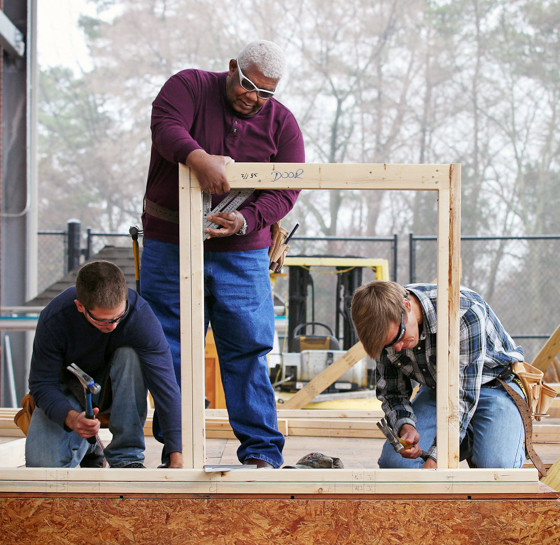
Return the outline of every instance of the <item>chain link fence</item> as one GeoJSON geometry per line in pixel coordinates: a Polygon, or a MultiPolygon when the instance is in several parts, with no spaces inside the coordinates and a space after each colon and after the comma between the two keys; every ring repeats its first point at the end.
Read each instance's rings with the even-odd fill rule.
{"type": "Polygon", "coordinates": [[[106,246],[127,247],[131,247],[131,236],[127,233],[100,233],[94,232],[89,229],[88,228],[86,236],[86,250],[84,253],[86,260],[98,253],[106,246]]]}
{"type": "MultiPolygon", "coordinates": [[[[554,303],[560,299],[560,284],[556,279],[560,249],[560,235],[520,237],[462,237],[461,249],[462,265],[461,284],[475,290],[487,300],[511,335],[524,348],[527,360],[531,361],[560,323],[560,306],[554,303]]],[[[398,240],[396,236],[383,238],[293,237],[290,242],[289,256],[322,257],[353,257],[387,259],[389,263],[389,279],[396,280],[398,240]]],[[[311,271],[312,283],[309,288],[306,320],[324,323],[334,330],[337,311],[337,271],[335,267],[313,267],[311,271]]],[[[39,293],[55,282],[67,273],[68,240],[67,231],[39,231],[39,293]]],[[[427,236],[415,236],[411,233],[409,237],[409,282],[434,282],[437,274],[437,237],[427,236]]],[[[131,245],[128,233],[96,233],[88,229],[84,248],[80,250],[82,261],[96,254],[106,245],[123,246],[131,245]]],[[[278,301],[285,305],[288,301],[288,275],[277,277],[274,290],[278,301]]],[[[375,278],[374,271],[364,267],[361,281],[365,283],[375,278]]]]}
{"type": "Polygon", "coordinates": [[[38,293],[40,293],[64,276],[66,272],[67,254],[67,231],[38,231],[38,293]]]}
{"type": "Polygon", "coordinates": [[[69,253],[78,256],[73,265],[79,266],[92,256],[96,255],[106,246],[126,247],[131,245],[131,240],[128,233],[97,233],[88,228],[84,239],[81,235],[78,227],[76,243],[78,247],[69,249],[69,240],[74,239],[69,235],[71,223],[68,223],[68,230],[50,231],[38,231],[38,293],[42,292],[69,272],[69,262],[73,262],[69,257],[69,253]],[[81,247],[85,243],[85,247],[81,247]]]}
{"type": "MultiPolygon", "coordinates": [[[[560,234],[522,237],[461,237],[461,253],[462,269],[461,284],[478,292],[491,306],[508,332],[524,348],[526,361],[532,361],[544,344],[560,323],[560,307],[557,303],[560,295],[560,285],[556,278],[559,263],[560,247],[560,234]]],[[[436,237],[416,237],[410,234],[410,282],[432,282],[436,279],[437,253],[436,237]]]]}

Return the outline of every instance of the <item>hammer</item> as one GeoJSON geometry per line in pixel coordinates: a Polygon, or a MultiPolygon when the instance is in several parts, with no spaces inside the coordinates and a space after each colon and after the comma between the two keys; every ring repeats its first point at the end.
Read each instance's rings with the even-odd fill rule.
{"type": "MultiPolygon", "coordinates": [[[[89,419],[94,419],[91,394],[96,394],[100,392],[101,388],[99,384],[95,383],[93,379],[83,371],[73,362],[71,365],[67,366],[67,370],[74,374],[78,379],[84,388],[85,398],[85,416],[89,419]]],[[[94,436],[87,439],[90,444],[94,444],[97,442],[95,436],[94,436]]]]}
{"type": "MultiPolygon", "coordinates": [[[[403,440],[396,436],[389,424],[388,424],[383,417],[377,424],[378,427],[385,436],[390,444],[394,447],[395,452],[400,453],[402,450],[410,448],[414,446],[407,443],[403,440]]],[[[428,454],[423,449],[420,456],[425,462],[429,458],[428,454]]]]}

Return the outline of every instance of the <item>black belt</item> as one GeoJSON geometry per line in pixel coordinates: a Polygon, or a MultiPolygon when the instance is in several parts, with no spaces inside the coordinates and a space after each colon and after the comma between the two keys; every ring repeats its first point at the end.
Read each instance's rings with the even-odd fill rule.
{"type": "Polygon", "coordinates": [[[145,207],[144,212],[150,215],[163,220],[178,224],[179,222],[179,211],[171,210],[145,198],[145,207]]]}
{"type": "Polygon", "coordinates": [[[510,366],[504,369],[497,377],[490,381],[481,385],[482,388],[497,388],[501,386],[500,382],[502,381],[506,382],[510,382],[515,376],[512,371],[510,366]]]}

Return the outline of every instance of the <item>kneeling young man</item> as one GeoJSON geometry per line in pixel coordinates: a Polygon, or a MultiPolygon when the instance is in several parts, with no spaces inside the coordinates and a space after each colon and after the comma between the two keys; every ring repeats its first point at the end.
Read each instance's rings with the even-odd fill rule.
{"type": "MultiPolygon", "coordinates": [[[[352,300],[352,316],[358,336],[369,356],[376,360],[377,397],[382,401],[382,407],[389,423],[397,435],[414,447],[397,454],[387,441],[384,446],[379,462],[379,468],[437,468],[436,427],[436,388],[437,286],[433,284],[412,284],[405,287],[390,281],[374,281],[357,289],[352,300]],[[411,401],[414,381],[420,384],[419,391],[411,401]],[[423,449],[430,456],[425,463],[420,456],[423,449]]],[[[459,413],[461,452],[461,460],[468,459],[471,466],[481,468],[520,468],[525,460],[523,422],[514,401],[496,379],[499,375],[519,393],[523,395],[508,369],[511,363],[523,360],[523,350],[515,344],[487,303],[475,292],[466,288],[460,289],[460,374],[459,413]]]]}
{"type": "Polygon", "coordinates": [[[73,362],[101,386],[101,392],[93,397],[95,415],[108,415],[112,442],[103,450],[107,463],[114,468],[143,468],[145,446],[143,429],[147,414],[147,388],[151,393],[158,411],[169,467],[182,467],[181,443],[180,394],[175,378],[170,350],[160,324],[149,306],[135,291],[128,289],[123,273],[116,265],[106,261],[96,261],[83,266],[78,273],[75,287],[69,288],[52,300],[41,313],[34,341],[29,382],[30,392],[36,405],[29,427],[26,444],[26,466],[31,467],[99,467],[102,460],[100,447],[86,441],[98,433],[100,422],[97,418],[88,421],[80,399],[83,389],[74,376],[65,369],[73,362]]]}

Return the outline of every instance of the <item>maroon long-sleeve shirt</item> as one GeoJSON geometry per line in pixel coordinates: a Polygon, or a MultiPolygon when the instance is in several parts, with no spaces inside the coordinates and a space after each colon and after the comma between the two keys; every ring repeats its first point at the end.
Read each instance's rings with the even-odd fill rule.
{"type": "MultiPolygon", "coordinates": [[[[226,72],[218,73],[189,69],[172,76],[165,84],[153,103],[151,128],[152,132],[152,147],[146,196],[150,200],[171,210],[178,210],[178,163],[185,163],[190,152],[200,148],[210,154],[230,156],[237,162],[284,162],[303,163],[305,159],[303,137],[293,114],[273,97],[254,115],[242,115],[230,107],[226,97],[226,72]]],[[[270,225],[284,217],[296,203],[299,190],[261,190],[254,193],[240,207],[248,225],[247,235],[208,239],[205,243],[205,251],[234,251],[260,249],[271,245],[270,225]]],[[[178,242],[178,225],[146,214],[144,220],[144,236],[168,242],[178,242]]],[[[226,196],[213,195],[213,207],[226,196]]]]}

